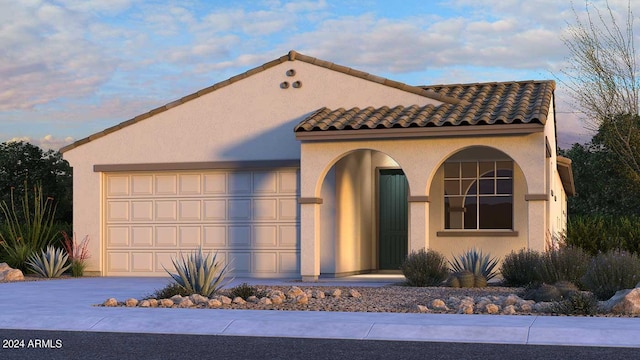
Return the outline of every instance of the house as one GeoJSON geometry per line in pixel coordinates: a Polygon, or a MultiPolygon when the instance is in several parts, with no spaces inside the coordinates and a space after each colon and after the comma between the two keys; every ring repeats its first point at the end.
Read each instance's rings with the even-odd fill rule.
{"type": "Polygon", "coordinates": [[[201,245],[232,262],[237,276],[318,278],[320,274],[334,276],[396,269],[409,251],[430,247],[450,257],[474,246],[501,258],[513,250],[524,248],[542,250],[566,227],[567,197],[575,194],[570,160],[557,155],[553,80],[425,86],[411,86],[291,51],[286,55],[258,67],[78,141],[60,150],[74,169],[74,231],[80,236],[89,235],[91,257],[87,271],[106,276],[166,276],[163,266],[170,266],[172,257],[201,245]]]}

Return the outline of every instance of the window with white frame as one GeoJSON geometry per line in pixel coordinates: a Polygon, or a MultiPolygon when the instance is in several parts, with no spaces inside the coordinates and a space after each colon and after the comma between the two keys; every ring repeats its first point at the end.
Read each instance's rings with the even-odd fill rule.
{"type": "Polygon", "coordinates": [[[444,177],[445,229],[482,230],[500,230],[513,228],[513,161],[452,161],[444,163],[444,177]]]}

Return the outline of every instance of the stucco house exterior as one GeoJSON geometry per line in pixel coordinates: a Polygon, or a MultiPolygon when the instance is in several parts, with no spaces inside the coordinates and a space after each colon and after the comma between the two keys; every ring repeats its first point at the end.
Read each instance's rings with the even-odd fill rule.
{"type": "Polygon", "coordinates": [[[336,276],[396,269],[409,251],[430,247],[450,257],[474,246],[501,258],[513,250],[526,248],[543,251],[566,226],[567,198],[575,193],[570,160],[557,155],[553,80],[423,86],[411,86],[291,51],[275,60],[78,141],[60,150],[74,169],[74,233],[91,237],[88,271],[105,276],[165,276],[173,256],[201,245],[206,250],[218,250],[220,258],[232,262],[236,276],[317,278],[321,275],[336,276]]]}

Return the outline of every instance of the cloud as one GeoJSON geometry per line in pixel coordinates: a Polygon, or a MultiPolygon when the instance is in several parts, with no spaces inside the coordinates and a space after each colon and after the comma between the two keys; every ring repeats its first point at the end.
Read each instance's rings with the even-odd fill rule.
{"type": "Polygon", "coordinates": [[[18,142],[22,141],[30,143],[39,147],[46,150],[58,150],[62,147],[72,143],[74,141],[73,137],[57,138],[52,135],[47,135],[39,139],[34,139],[28,136],[11,138],[6,142],[18,142]]]}

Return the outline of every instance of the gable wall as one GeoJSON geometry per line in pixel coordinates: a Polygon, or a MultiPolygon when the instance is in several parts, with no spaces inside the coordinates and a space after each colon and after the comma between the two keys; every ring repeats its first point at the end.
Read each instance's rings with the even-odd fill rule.
{"type": "Polygon", "coordinates": [[[74,169],[74,232],[81,236],[88,235],[92,240],[89,245],[90,257],[87,272],[97,272],[103,269],[102,228],[102,198],[103,186],[100,173],[94,172],[93,166],[99,164],[177,163],[188,162],[300,159],[300,145],[295,138],[293,131],[294,126],[313,111],[325,106],[330,108],[349,107],[412,105],[425,105],[437,101],[300,61],[290,61],[278,65],[136,123],[67,151],[63,154],[74,169]],[[301,81],[302,88],[281,89],[280,84],[285,81],[301,81]],[[285,74],[288,69],[295,69],[296,75],[290,78],[285,74]]]}

